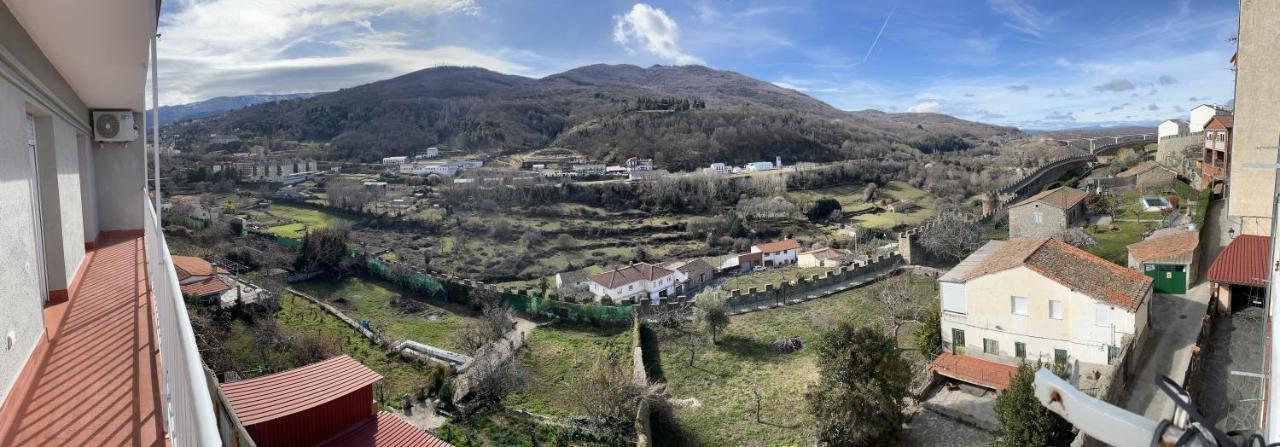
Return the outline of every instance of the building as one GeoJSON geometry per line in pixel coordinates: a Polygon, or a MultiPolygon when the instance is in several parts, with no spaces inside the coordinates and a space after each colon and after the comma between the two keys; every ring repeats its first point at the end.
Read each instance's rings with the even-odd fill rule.
{"type": "Polygon", "coordinates": [[[1186,120],[1170,119],[1159,124],[1157,128],[1157,133],[1158,139],[1168,137],[1186,135],[1190,133],[1189,126],[1186,120]]]}
{"type": "Polygon", "coordinates": [[[618,165],[611,165],[606,167],[606,174],[613,176],[623,176],[627,175],[628,171],[626,167],[618,165]]]}
{"type": "Polygon", "coordinates": [[[1248,306],[1262,306],[1266,291],[1268,274],[1267,263],[1270,247],[1270,237],[1246,234],[1236,236],[1219,254],[1214,260],[1209,269],[1206,278],[1210,283],[1211,295],[1217,299],[1220,311],[1227,312],[1236,311],[1248,306]]]}
{"type": "Polygon", "coordinates": [[[591,274],[587,268],[564,272],[557,273],[554,278],[554,284],[555,288],[560,289],[571,287],[587,286],[591,279],[591,274]]]}
{"type": "Polygon", "coordinates": [[[1154,161],[1147,160],[1137,164],[1117,174],[1115,178],[1124,180],[1136,190],[1142,192],[1161,192],[1169,190],[1177,175],[1174,171],[1154,161]]]}
{"type": "Polygon", "coordinates": [[[631,171],[628,175],[628,181],[648,181],[657,180],[670,175],[670,172],[664,169],[660,169],[656,170],[641,170],[631,171]]]}
{"type": "Polygon", "coordinates": [[[227,401],[257,446],[268,447],[349,446],[398,446],[441,447],[449,445],[378,408],[374,403],[374,386],[383,377],[347,355],[343,355],[301,367],[222,385],[227,401]]]}
{"type": "Polygon", "coordinates": [[[775,166],[773,162],[765,161],[761,161],[759,162],[755,162],[749,163],[745,166],[746,170],[753,172],[771,171],[775,169],[775,166]]]}
{"type": "Polygon", "coordinates": [[[790,265],[796,263],[800,246],[796,240],[792,239],[786,239],[784,240],[771,242],[755,245],[751,247],[751,253],[760,253],[761,257],[760,264],[767,267],[776,267],[790,265]]]}
{"type": "Polygon", "coordinates": [[[1009,221],[1009,238],[1014,239],[1035,239],[1058,236],[1083,217],[1085,212],[1084,203],[1087,194],[1074,188],[1061,187],[1041,192],[1010,207],[1008,211],[1009,221]]]}
{"type": "Polygon", "coordinates": [[[644,159],[636,157],[631,157],[626,160],[625,165],[628,172],[649,171],[654,169],[653,159],[649,158],[644,159]]]}
{"type": "Polygon", "coordinates": [[[913,201],[905,200],[901,200],[889,204],[885,207],[887,211],[895,213],[905,213],[919,208],[913,201]]]}
{"type": "Polygon", "coordinates": [[[173,262],[182,294],[187,297],[202,298],[218,294],[231,289],[230,285],[218,276],[227,274],[227,270],[216,268],[209,262],[197,257],[187,256],[172,256],[173,262]]]}
{"type": "Polygon", "coordinates": [[[700,258],[695,258],[688,260],[672,261],[660,264],[661,267],[681,273],[685,278],[682,282],[682,286],[678,293],[684,294],[688,294],[700,289],[715,277],[716,268],[709,263],[700,258]]]}
{"type": "Polygon", "coordinates": [[[942,315],[943,346],[951,355],[972,357],[1007,365],[1039,360],[1070,365],[1094,366],[1111,365],[1126,344],[1141,341],[1147,329],[1152,278],[1114,264],[1056,239],[991,240],[939,279],[942,315]]]}
{"type": "Polygon", "coordinates": [[[572,171],[575,176],[602,176],[607,174],[606,166],[603,164],[588,163],[590,164],[576,164],[572,166],[572,171]]]}
{"type": "Polygon", "coordinates": [[[845,256],[834,249],[825,247],[809,251],[802,252],[797,255],[797,263],[799,267],[806,268],[819,267],[834,268],[839,267],[845,264],[845,256]]]}
{"type": "Polygon", "coordinates": [[[713,163],[707,168],[703,171],[707,173],[718,174],[727,174],[731,173],[731,168],[724,163],[713,163]]]}
{"type": "Polygon", "coordinates": [[[254,156],[250,159],[231,163],[230,168],[236,171],[238,176],[243,180],[250,181],[257,181],[280,182],[300,174],[311,174],[318,170],[317,160],[311,159],[263,158],[254,156]]]}
{"type": "Polygon", "coordinates": [[[1188,129],[1190,133],[1198,133],[1203,131],[1209,120],[1215,116],[1232,113],[1228,109],[1216,105],[1202,104],[1191,109],[1189,113],[1188,129]]]}
{"type": "Polygon", "coordinates": [[[397,166],[401,165],[407,162],[409,157],[407,156],[393,156],[391,157],[386,157],[382,158],[382,164],[390,166],[392,165],[397,166]]]}
{"type": "Polygon", "coordinates": [[[428,147],[420,157],[429,158],[434,158],[439,157],[440,151],[438,147],[428,147]]]}
{"type": "Polygon", "coordinates": [[[1157,231],[1144,240],[1127,246],[1128,258],[1128,267],[1153,278],[1153,288],[1156,293],[1185,293],[1195,282],[1199,253],[1198,248],[1199,232],[1182,228],[1171,228],[1157,231]]]}
{"type": "Polygon", "coordinates": [[[1205,128],[1204,135],[1203,156],[1200,163],[1200,185],[1205,188],[1212,187],[1216,184],[1227,180],[1229,172],[1232,137],[1231,132],[1234,125],[1234,117],[1230,115],[1218,115],[1211,118],[1205,128]]]}
{"type": "Polygon", "coordinates": [[[639,303],[647,299],[654,304],[662,299],[675,297],[679,286],[686,279],[682,273],[646,263],[637,263],[592,276],[588,289],[595,295],[596,300],[617,303],[639,303]]]}
{"type": "Polygon", "coordinates": [[[1232,134],[1233,151],[1229,158],[1229,190],[1226,211],[1237,234],[1270,235],[1273,196],[1270,186],[1274,184],[1275,171],[1268,169],[1255,169],[1246,167],[1252,163],[1275,163],[1277,159],[1277,144],[1280,126],[1280,83],[1275,82],[1275,74],[1280,66],[1280,40],[1275,39],[1275,30],[1280,28],[1280,15],[1276,14],[1275,5],[1267,2],[1243,2],[1240,6],[1239,39],[1234,60],[1236,69],[1234,114],[1232,134]]]}

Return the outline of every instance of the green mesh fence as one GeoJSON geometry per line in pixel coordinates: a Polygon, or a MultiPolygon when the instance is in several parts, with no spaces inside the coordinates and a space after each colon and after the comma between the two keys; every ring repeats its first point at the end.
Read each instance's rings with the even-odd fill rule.
{"type": "Polygon", "coordinates": [[[444,291],[443,285],[432,276],[403,268],[396,268],[374,258],[368,258],[365,263],[370,273],[411,290],[432,293],[439,293],[444,291]]]}
{"type": "Polygon", "coordinates": [[[570,303],[523,295],[507,293],[503,297],[505,305],[523,313],[586,323],[607,324],[629,324],[635,312],[634,306],[620,306],[593,304],[582,304],[570,303]]]}
{"type": "Polygon", "coordinates": [[[277,236],[275,239],[276,243],[287,248],[291,250],[297,251],[301,250],[302,245],[302,241],[300,239],[292,238],[281,236],[277,236]]]}

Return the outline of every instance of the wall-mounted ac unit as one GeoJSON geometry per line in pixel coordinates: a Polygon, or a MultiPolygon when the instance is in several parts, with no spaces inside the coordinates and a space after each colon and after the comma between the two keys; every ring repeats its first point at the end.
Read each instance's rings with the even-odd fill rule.
{"type": "Polygon", "coordinates": [[[97,110],[92,112],[92,117],[95,142],[127,142],[134,141],[138,136],[138,130],[135,125],[133,112],[128,110],[97,110]]]}

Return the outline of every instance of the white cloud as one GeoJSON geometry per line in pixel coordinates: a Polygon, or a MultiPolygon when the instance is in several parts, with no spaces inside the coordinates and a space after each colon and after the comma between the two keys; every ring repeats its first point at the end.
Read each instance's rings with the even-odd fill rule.
{"type": "Polygon", "coordinates": [[[643,3],[637,3],[624,15],[615,16],[613,37],[614,41],[624,46],[630,53],[635,50],[630,46],[634,44],[652,54],[680,65],[705,64],[702,60],[683,51],[679,44],[679,29],[677,23],[662,10],[643,3]]]}
{"type": "Polygon", "coordinates": [[[803,92],[808,90],[808,89],[791,83],[778,81],[779,82],[771,82],[776,86],[784,88],[798,91],[803,92]]]}
{"type": "Polygon", "coordinates": [[[1021,0],[990,0],[990,5],[996,12],[1005,16],[1010,20],[1003,24],[1014,30],[1039,38],[1043,37],[1044,32],[1057,18],[1044,15],[1034,7],[1021,0]]]}
{"type": "Polygon", "coordinates": [[[937,101],[923,101],[906,109],[906,113],[936,113],[940,111],[942,107],[941,103],[937,101]]]}
{"type": "Polygon", "coordinates": [[[161,16],[159,61],[162,104],[177,104],[224,95],[335,90],[439,65],[477,66],[510,73],[524,72],[528,68],[504,59],[504,52],[483,52],[459,46],[416,47],[411,40],[414,34],[380,30],[373,24],[381,19],[422,19],[451,14],[478,14],[480,10],[474,0],[298,0],[294,1],[216,0],[207,2],[179,1],[166,4],[166,12],[161,16]]]}

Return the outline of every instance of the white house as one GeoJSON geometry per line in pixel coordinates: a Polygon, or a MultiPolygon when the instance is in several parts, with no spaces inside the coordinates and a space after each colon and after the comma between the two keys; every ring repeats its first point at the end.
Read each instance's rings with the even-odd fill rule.
{"type": "Polygon", "coordinates": [[[785,239],[785,240],[770,242],[752,246],[751,253],[761,253],[762,257],[762,264],[766,266],[782,266],[796,263],[800,246],[798,242],[793,239],[785,239]]]}
{"type": "Polygon", "coordinates": [[[606,174],[606,166],[602,164],[586,163],[588,164],[575,164],[572,166],[572,170],[575,175],[584,176],[602,176],[606,174]]]}
{"type": "Polygon", "coordinates": [[[758,162],[753,162],[746,165],[747,169],[751,171],[759,172],[764,171],[769,171],[775,169],[775,166],[773,162],[765,161],[758,162]]]}
{"type": "Polygon", "coordinates": [[[656,304],[662,298],[675,297],[678,286],[686,280],[685,275],[680,272],[645,263],[638,263],[592,276],[588,288],[595,296],[597,301],[609,300],[618,303],[638,303],[645,299],[656,304]]]}
{"type": "Polygon", "coordinates": [[[394,156],[390,157],[385,157],[381,160],[383,165],[399,165],[403,164],[408,160],[408,156],[394,156]]]}
{"type": "Polygon", "coordinates": [[[422,155],[422,157],[429,158],[434,158],[439,156],[439,147],[428,147],[422,155]]]}
{"type": "Polygon", "coordinates": [[[939,279],[941,301],[943,346],[953,356],[968,356],[1014,366],[1022,360],[1103,365],[1111,365],[1123,345],[1131,340],[1140,340],[1148,327],[1148,313],[1152,290],[1152,278],[1112,263],[1058,240],[1050,239],[990,241],[939,279]]]}
{"type": "Polygon", "coordinates": [[[1188,122],[1183,120],[1175,119],[1171,119],[1163,122],[1158,125],[1157,132],[1158,138],[1163,138],[1167,136],[1175,136],[1186,135],[1190,133],[1188,122]]]}
{"type": "Polygon", "coordinates": [[[797,265],[802,268],[817,267],[835,268],[844,264],[845,256],[834,249],[827,247],[821,248],[797,254],[797,265]]]}
{"type": "Polygon", "coordinates": [[[1214,105],[1202,104],[1192,109],[1189,113],[1189,119],[1188,124],[1190,133],[1195,133],[1202,132],[1205,126],[1212,117],[1219,115],[1230,114],[1231,112],[1223,108],[1214,105]]]}

